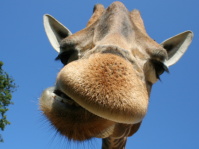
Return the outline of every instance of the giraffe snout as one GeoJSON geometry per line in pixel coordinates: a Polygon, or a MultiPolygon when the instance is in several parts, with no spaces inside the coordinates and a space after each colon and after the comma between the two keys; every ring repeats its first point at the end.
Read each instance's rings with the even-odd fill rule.
{"type": "Polygon", "coordinates": [[[58,75],[57,80],[57,87],[63,92],[70,97],[81,106],[90,112],[100,117],[113,121],[123,123],[130,123],[130,124],[139,122],[142,120],[146,113],[148,105],[148,94],[145,86],[142,80],[133,68],[132,64],[128,61],[119,56],[107,53],[105,54],[96,53],[85,59],[78,60],[74,62],[70,63],[63,68],[58,75]]]}

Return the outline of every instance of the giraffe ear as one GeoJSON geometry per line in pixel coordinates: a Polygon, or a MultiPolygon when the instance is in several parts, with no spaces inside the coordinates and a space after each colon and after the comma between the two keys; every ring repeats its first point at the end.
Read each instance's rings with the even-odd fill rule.
{"type": "Polygon", "coordinates": [[[45,31],[50,42],[53,48],[58,52],[60,52],[60,43],[62,40],[68,36],[72,35],[72,34],[69,29],[68,29],[54,18],[51,16],[47,14],[43,17],[45,31]]]}
{"type": "Polygon", "coordinates": [[[190,44],[192,41],[193,36],[193,32],[191,31],[186,31],[184,32],[179,34],[166,40],[162,43],[161,44],[164,48],[165,49],[166,49],[168,54],[168,58],[165,62],[165,65],[169,67],[170,66],[174,64],[181,58],[188,48],[190,44]]]}

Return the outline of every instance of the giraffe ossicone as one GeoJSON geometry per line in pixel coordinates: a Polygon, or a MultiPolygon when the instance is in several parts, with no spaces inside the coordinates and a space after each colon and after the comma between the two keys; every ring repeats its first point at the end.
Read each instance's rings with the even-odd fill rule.
{"type": "Polygon", "coordinates": [[[152,85],[157,81],[163,72],[168,71],[168,67],[176,63],[186,51],[191,42],[194,34],[190,31],[184,32],[166,40],[160,44],[153,40],[146,32],[139,10],[128,11],[126,7],[120,2],[113,2],[106,10],[100,3],[94,7],[94,12],[85,28],[73,34],[63,25],[50,15],[44,15],[44,27],[49,40],[52,46],[58,53],[57,59],[61,61],[65,66],[58,73],[55,86],[46,89],[42,94],[40,101],[40,108],[55,128],[63,135],[72,140],[84,141],[94,137],[103,138],[102,149],[115,148],[119,149],[125,147],[127,137],[132,136],[138,129],[147,111],[151,89],[152,85]]]}

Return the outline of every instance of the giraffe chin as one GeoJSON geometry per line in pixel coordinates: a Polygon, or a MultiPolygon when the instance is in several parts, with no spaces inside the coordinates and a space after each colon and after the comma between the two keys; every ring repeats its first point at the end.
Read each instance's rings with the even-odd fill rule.
{"type": "Polygon", "coordinates": [[[130,124],[134,124],[140,122],[144,117],[147,111],[148,103],[148,93],[145,85],[144,84],[143,80],[133,67],[131,63],[125,59],[119,56],[112,54],[107,53],[105,54],[97,53],[93,54],[87,58],[78,60],[70,63],[65,66],[59,73],[57,78],[56,87],[62,92],[71,98],[79,105],[93,114],[108,120],[116,122],[130,124]]]}

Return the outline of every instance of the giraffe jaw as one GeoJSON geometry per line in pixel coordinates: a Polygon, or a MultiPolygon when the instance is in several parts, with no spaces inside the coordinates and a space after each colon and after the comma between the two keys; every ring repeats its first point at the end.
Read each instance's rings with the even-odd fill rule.
{"type": "Polygon", "coordinates": [[[94,137],[103,138],[109,137],[113,132],[115,124],[115,122],[101,118],[91,113],[79,105],[69,97],[63,93],[59,92],[56,87],[49,87],[43,92],[41,97],[40,100],[40,108],[43,112],[45,116],[49,119],[52,125],[61,134],[65,136],[70,140],[72,139],[73,140],[82,141],[90,139],[94,137]],[[82,130],[84,130],[84,133],[82,133],[82,130]]]}
{"type": "MultiPolygon", "coordinates": [[[[53,91],[52,93],[54,97],[55,102],[57,101],[64,105],[69,107],[69,105],[72,109],[72,107],[75,108],[73,107],[83,108],[79,106],[81,105],[78,104],[71,98],[59,90],[57,89],[54,88],[56,87],[52,87],[48,89],[53,91]]],[[[116,125],[110,125],[112,126],[108,127],[101,132],[97,135],[95,136],[98,138],[106,138],[113,134],[113,133],[115,126],[116,125]]]]}

